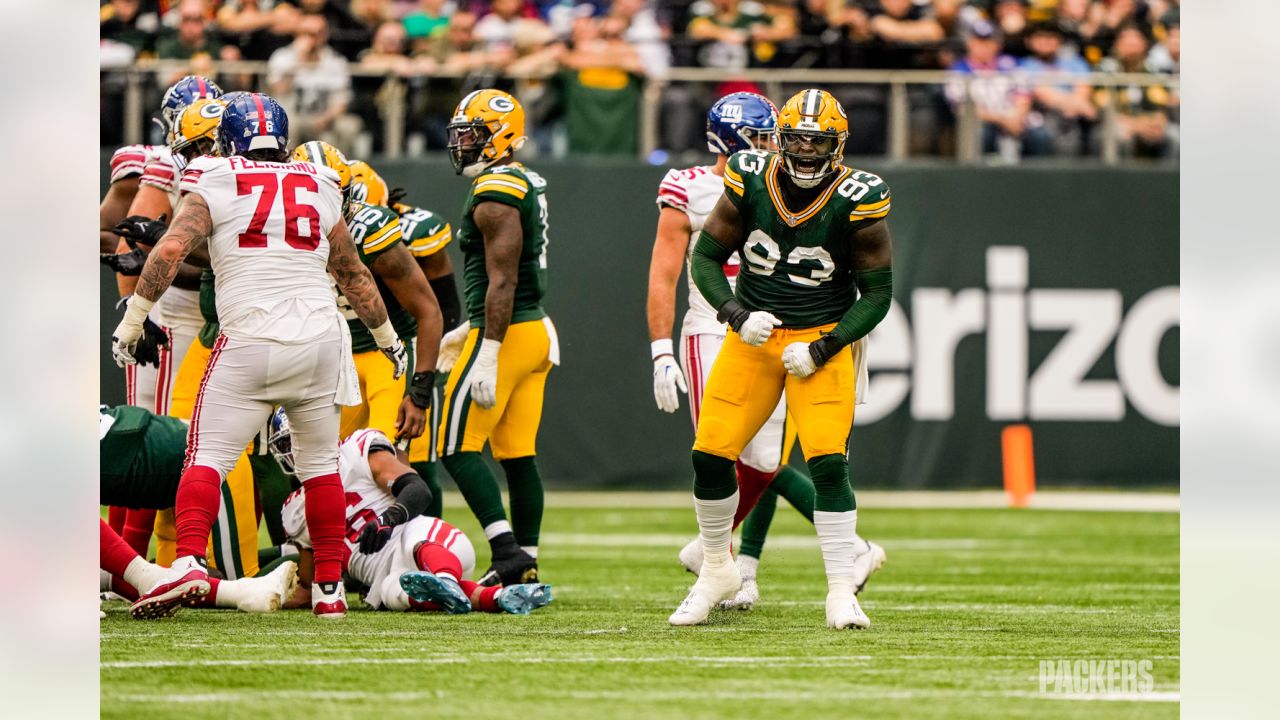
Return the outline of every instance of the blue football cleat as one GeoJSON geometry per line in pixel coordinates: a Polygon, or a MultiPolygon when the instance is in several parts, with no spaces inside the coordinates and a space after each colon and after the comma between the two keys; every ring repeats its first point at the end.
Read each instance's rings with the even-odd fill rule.
{"type": "Polygon", "coordinates": [[[502,610],[510,614],[525,615],[552,602],[553,598],[551,585],[539,583],[527,583],[507,586],[503,587],[495,596],[495,601],[502,610]]]}
{"type": "Polygon", "coordinates": [[[420,571],[410,571],[402,574],[399,579],[401,587],[412,600],[419,602],[428,602],[436,604],[449,614],[465,614],[471,612],[472,608],[469,598],[456,581],[448,576],[442,576],[420,571]]]}

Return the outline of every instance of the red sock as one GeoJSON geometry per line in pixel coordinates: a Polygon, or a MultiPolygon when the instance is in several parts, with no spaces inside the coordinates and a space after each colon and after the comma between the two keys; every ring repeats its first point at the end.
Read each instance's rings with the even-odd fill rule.
{"type": "Polygon", "coordinates": [[[749,512],[753,509],[764,492],[772,482],[778,471],[766,473],[750,467],[739,460],[736,465],[739,493],[739,500],[737,510],[735,514],[733,526],[735,530],[749,512]]]}
{"type": "Polygon", "coordinates": [[[100,520],[100,568],[114,576],[123,578],[126,567],[139,555],[104,521],[100,520]]]}
{"type": "Polygon", "coordinates": [[[129,509],[126,514],[123,532],[120,533],[125,542],[141,556],[145,557],[149,548],[151,537],[153,533],[156,511],[149,509],[129,509]]]}
{"type": "Polygon", "coordinates": [[[456,556],[438,543],[423,542],[417,549],[415,553],[416,563],[419,569],[435,574],[444,573],[460,581],[462,576],[462,569],[460,561],[456,556]]]}
{"type": "Polygon", "coordinates": [[[126,519],[127,509],[119,506],[109,506],[107,524],[116,534],[122,534],[126,519]]]}
{"type": "Polygon", "coordinates": [[[211,530],[221,504],[221,477],[217,471],[208,466],[192,465],[183,472],[176,495],[176,523],[177,557],[193,556],[204,559],[211,530]]]}
{"type": "Polygon", "coordinates": [[[344,540],[345,520],[345,500],[341,482],[337,472],[311,478],[304,481],[306,523],[309,530],[313,545],[315,568],[315,583],[340,582],[346,558],[347,548],[344,540]]]}
{"type": "Polygon", "coordinates": [[[472,581],[462,580],[459,585],[469,597],[472,603],[473,609],[477,609],[482,612],[493,613],[502,613],[501,609],[496,603],[495,596],[501,590],[501,586],[482,586],[472,581]]]}

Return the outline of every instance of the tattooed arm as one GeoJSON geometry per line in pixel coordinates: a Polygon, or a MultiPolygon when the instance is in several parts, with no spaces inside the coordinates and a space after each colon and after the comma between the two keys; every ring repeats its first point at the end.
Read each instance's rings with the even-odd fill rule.
{"type": "Polygon", "coordinates": [[[202,197],[195,193],[189,193],[179,212],[149,255],[134,292],[137,296],[153,302],[161,296],[174,280],[183,261],[194,248],[207,242],[212,235],[213,225],[208,205],[202,197]]]}
{"type": "Polygon", "coordinates": [[[387,323],[388,316],[372,274],[361,261],[345,223],[337,222],[329,234],[330,247],[328,269],[357,315],[366,326],[373,330],[387,323]]]}

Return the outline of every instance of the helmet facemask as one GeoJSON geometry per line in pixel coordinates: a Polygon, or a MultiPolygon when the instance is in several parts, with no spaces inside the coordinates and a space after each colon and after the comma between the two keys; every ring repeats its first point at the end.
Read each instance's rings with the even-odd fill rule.
{"type": "Polygon", "coordinates": [[[492,141],[494,133],[481,119],[470,121],[454,121],[448,127],[448,142],[447,149],[456,174],[464,174],[469,177],[476,177],[498,158],[492,157],[494,150],[492,141]]]}
{"type": "Polygon", "coordinates": [[[284,472],[290,476],[295,476],[296,469],[291,439],[291,430],[287,419],[282,413],[278,413],[277,419],[273,419],[267,442],[269,451],[279,464],[284,472]]]}
{"type": "Polygon", "coordinates": [[[843,138],[835,131],[807,130],[788,128],[779,128],[777,134],[779,151],[783,159],[785,170],[798,187],[809,188],[817,185],[832,172],[841,159],[843,147],[843,138]]]}

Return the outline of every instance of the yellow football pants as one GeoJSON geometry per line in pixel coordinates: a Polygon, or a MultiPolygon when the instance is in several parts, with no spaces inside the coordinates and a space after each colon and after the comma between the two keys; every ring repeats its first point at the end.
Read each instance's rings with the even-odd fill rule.
{"type": "Polygon", "coordinates": [[[743,342],[735,332],[729,331],[706,384],[694,448],[699,451],[736,461],[742,450],[772,413],[785,387],[789,419],[794,426],[805,459],[828,454],[845,454],[854,416],[856,377],[853,346],[845,347],[808,378],[800,379],[786,372],[781,360],[783,350],[792,343],[815,341],[835,324],[805,329],[775,329],[768,340],[758,348],[743,342]]]}
{"type": "Polygon", "coordinates": [[[536,455],[536,438],[540,422],[546,379],[553,364],[551,358],[551,338],[543,319],[510,325],[499,351],[497,367],[498,376],[496,404],[486,411],[471,400],[469,373],[476,357],[480,340],[480,329],[471,328],[457,362],[452,369],[445,388],[437,451],[441,457],[461,452],[480,452],[487,440],[496,461],[536,455]]]}
{"type": "MultiPolygon", "coordinates": [[[[222,502],[213,528],[207,553],[210,564],[219,568],[228,579],[254,576],[258,571],[258,524],[254,479],[246,451],[228,474],[222,486],[222,502]]],[[[212,352],[196,339],[187,352],[175,378],[170,407],[170,415],[186,420],[191,419],[200,384],[212,352]]],[[[165,567],[171,565],[176,555],[176,531],[174,509],[158,511],[155,522],[156,562],[165,567]]]]}
{"type": "Polygon", "coordinates": [[[341,413],[340,438],[344,439],[360,429],[376,429],[394,441],[397,435],[396,420],[398,411],[406,391],[407,376],[394,379],[394,364],[379,350],[353,354],[362,397],[362,404],[358,406],[343,406],[341,413]]]}

